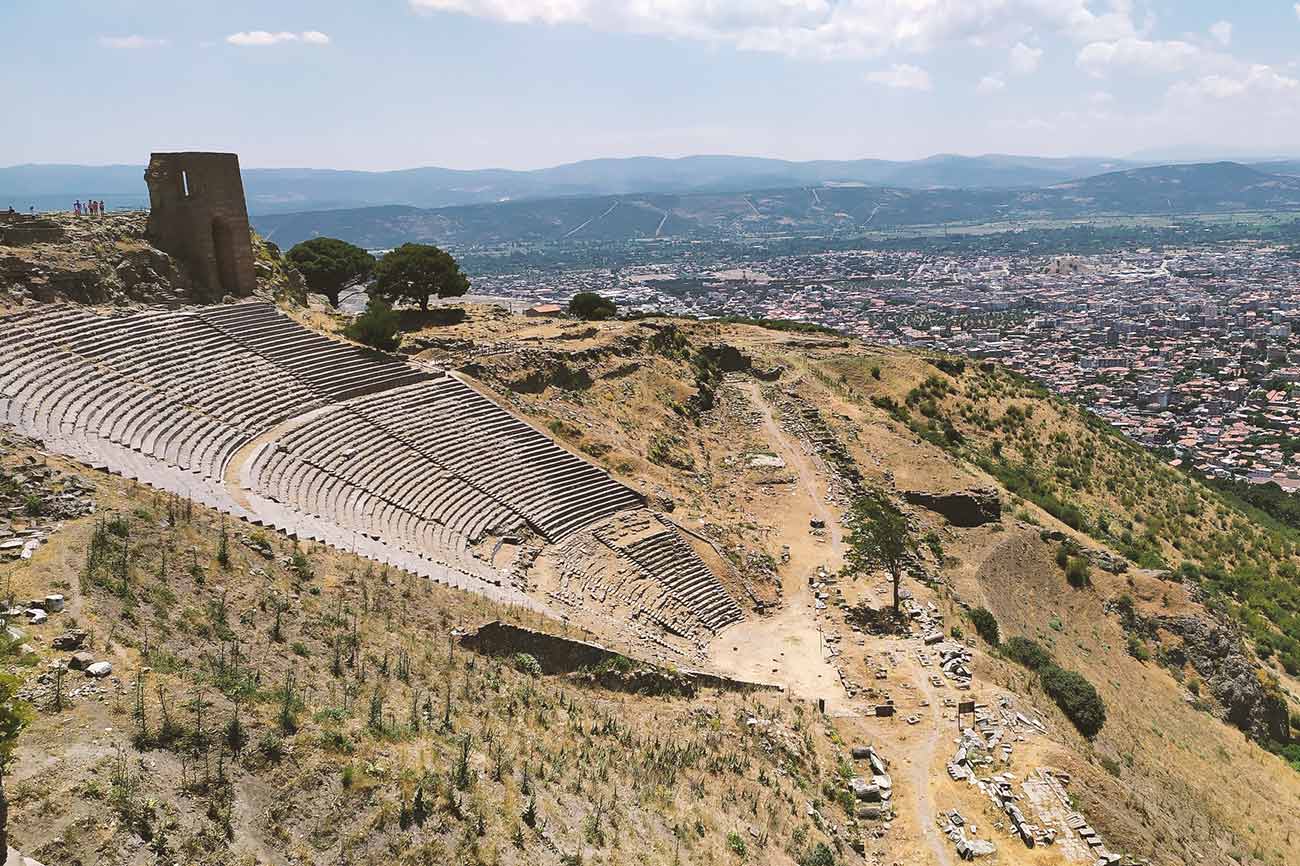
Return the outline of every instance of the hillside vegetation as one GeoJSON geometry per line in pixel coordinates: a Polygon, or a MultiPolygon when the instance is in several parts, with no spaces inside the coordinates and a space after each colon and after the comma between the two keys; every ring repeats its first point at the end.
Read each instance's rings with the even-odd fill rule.
{"type": "MultiPolygon", "coordinates": [[[[1063,846],[1029,849],[1005,833],[1005,817],[976,786],[950,779],[956,698],[1041,719],[994,769],[1021,781],[1049,767],[1069,778],[1068,801],[1116,850],[1157,864],[1275,865],[1294,864],[1300,775],[1287,766],[1300,713],[1293,663],[1296,542],[1287,526],[1169,467],[1085,414],[1000,368],[870,346],[812,330],[654,318],[597,322],[525,320],[475,306],[461,322],[404,333],[402,350],[451,369],[635,488],[682,529],[748,615],[682,663],[787,686],[789,692],[633,694],[643,673],[671,683],[676,672],[637,661],[663,649],[600,612],[598,598],[563,608],[565,623],[456,593],[342,553],[235,522],[134,484],[50,459],[60,475],[93,482],[97,513],[68,519],[31,558],[0,563],[15,599],[65,593],[68,608],[24,636],[34,654],[8,660],[37,711],[8,779],[14,842],[42,862],[728,864],[953,863],[956,855],[934,818],[956,808],[997,843],[996,863],[1068,863],[1063,846]],[[903,583],[925,621],[909,636],[870,635],[855,615],[890,604],[885,575],[835,579],[844,547],[839,519],[857,491],[880,490],[904,509],[921,553],[903,583]],[[549,674],[529,655],[482,656],[459,645],[458,635],[495,618],[603,643],[624,655],[601,669],[549,674]],[[850,792],[850,747],[870,743],[892,763],[894,805],[862,818],[850,792]],[[107,680],[50,671],[53,638],[80,626],[91,654],[114,664],[107,680]],[[923,660],[930,623],[971,658],[972,690],[958,691],[923,660]],[[985,508],[977,521],[937,503],[985,508]],[[898,713],[878,718],[870,708],[889,699],[898,713]]],[[[35,446],[10,438],[4,463],[22,504],[35,446]]],[[[565,566],[545,551],[528,573],[539,599],[565,566]]],[[[341,317],[298,312],[320,328],[343,329],[341,317]]]]}
{"type": "MultiPolygon", "coordinates": [[[[120,480],[97,475],[99,513],[66,525],[31,560],[4,564],[0,576],[16,597],[64,592],[68,611],[53,616],[33,654],[10,660],[34,686],[27,693],[38,710],[8,780],[11,834],[26,854],[48,863],[536,863],[722,862],[724,850],[744,850],[763,862],[795,863],[845,846],[851,819],[835,801],[844,748],[810,705],[773,694],[649,698],[596,687],[583,676],[543,676],[531,657],[491,658],[459,648],[457,632],[496,618],[554,629],[529,616],[340,554],[223,521],[211,512],[120,480]],[[89,633],[84,649],[114,664],[113,676],[88,690],[76,671],[55,679],[46,670],[50,636],[79,628],[89,633]]],[[[10,451],[9,465],[30,452],[22,447],[10,451]]]]}

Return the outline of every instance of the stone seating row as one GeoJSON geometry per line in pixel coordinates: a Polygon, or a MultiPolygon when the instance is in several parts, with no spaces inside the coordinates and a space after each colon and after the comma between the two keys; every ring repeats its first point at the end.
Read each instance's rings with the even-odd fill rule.
{"type": "Polygon", "coordinates": [[[442,468],[512,509],[551,542],[616,512],[643,504],[641,495],[609,476],[603,469],[569,451],[460,380],[447,376],[349,402],[348,408],[392,434],[411,449],[425,455],[442,468]]]}
{"type": "Polygon", "coordinates": [[[627,557],[663,582],[678,600],[695,612],[702,622],[715,632],[743,618],[743,613],[721,584],[695,552],[681,537],[675,528],[665,527],[662,531],[651,534],[624,547],[623,552],[627,557]]]}
{"type": "Polygon", "coordinates": [[[440,376],[441,371],[420,368],[398,358],[369,350],[303,327],[271,304],[259,302],[246,302],[237,304],[198,308],[195,313],[211,326],[220,330],[230,338],[299,379],[324,398],[339,401],[440,376]]]}
{"type": "Polygon", "coordinates": [[[287,416],[309,409],[320,400],[297,380],[227,338],[185,310],[124,315],[103,315],[83,309],[56,308],[48,315],[29,314],[0,320],[0,332],[13,350],[0,363],[0,398],[5,401],[5,417],[44,439],[87,436],[105,439],[208,478],[219,478],[227,460],[242,443],[287,416]]]}

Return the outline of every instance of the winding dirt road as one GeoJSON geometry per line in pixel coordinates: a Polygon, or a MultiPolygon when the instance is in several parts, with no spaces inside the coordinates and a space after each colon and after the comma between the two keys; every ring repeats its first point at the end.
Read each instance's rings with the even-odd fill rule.
{"type": "MultiPolygon", "coordinates": [[[[712,661],[720,669],[743,676],[780,682],[797,696],[827,699],[827,712],[856,727],[853,717],[861,716],[864,707],[848,698],[823,648],[814,597],[806,578],[821,564],[834,571],[842,565],[845,544],[838,514],[827,501],[827,466],[782,428],[756,382],[747,382],[739,386],[759,414],[761,435],[798,478],[791,511],[824,521],[827,541],[812,540],[806,522],[776,527],[772,537],[777,544],[789,545],[791,558],[782,571],[784,606],[771,617],[752,617],[728,630],[711,648],[712,661]]],[[[892,756],[896,777],[896,808],[906,811],[908,821],[925,841],[900,862],[954,866],[953,850],[935,825],[934,783],[945,773],[948,745],[941,718],[942,697],[927,680],[932,671],[921,666],[915,654],[921,645],[918,639],[887,639],[872,647],[872,652],[891,652],[899,662],[891,675],[899,681],[909,681],[929,706],[920,711],[923,721],[909,730],[906,750],[892,756]]]]}

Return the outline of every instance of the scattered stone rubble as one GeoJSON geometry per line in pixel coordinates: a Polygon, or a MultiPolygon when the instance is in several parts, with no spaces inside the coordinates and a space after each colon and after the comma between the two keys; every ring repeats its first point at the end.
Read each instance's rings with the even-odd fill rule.
{"type": "Polygon", "coordinates": [[[956,809],[936,817],[937,825],[954,844],[959,857],[965,860],[969,860],[994,854],[997,848],[992,842],[975,837],[979,828],[974,824],[967,825],[965,818],[956,809]],[[968,828],[971,834],[969,839],[966,834],[968,828]]]}
{"type": "MultiPolygon", "coordinates": [[[[1065,786],[1070,780],[1068,774],[1046,768],[1037,768],[1017,789],[1014,774],[1003,768],[1010,766],[1015,744],[1036,733],[1045,735],[1046,729],[1042,722],[1012,708],[1009,698],[1003,697],[995,710],[984,704],[976,704],[974,727],[963,727],[952,759],[947,766],[948,775],[955,781],[966,781],[986,795],[1007,819],[996,823],[992,829],[1001,830],[1030,848],[1059,844],[1063,855],[1072,860],[1107,866],[1121,863],[1124,858],[1107,850],[1100,837],[1071,806],[1065,786]]],[[[958,854],[966,859],[993,853],[992,843],[977,844],[965,835],[959,813],[951,812],[937,818],[940,827],[957,846],[958,854]]]]}
{"type": "Polygon", "coordinates": [[[828,499],[842,504],[862,491],[863,479],[855,461],[845,445],[823,417],[819,408],[808,402],[795,385],[781,389],[773,388],[765,389],[765,397],[779,408],[781,427],[805,443],[826,462],[831,471],[828,476],[830,491],[828,499]]]}
{"type": "Polygon", "coordinates": [[[62,522],[94,512],[94,488],[74,476],[65,475],[48,466],[34,456],[15,456],[19,449],[34,448],[36,443],[11,433],[5,433],[0,439],[0,561],[15,559],[30,559],[62,522]]]}
{"type": "Polygon", "coordinates": [[[888,830],[893,818],[892,783],[887,761],[878,754],[870,745],[853,747],[850,754],[855,762],[864,763],[869,775],[854,775],[848,781],[848,786],[855,799],[855,818],[867,820],[882,820],[886,823],[876,837],[883,835],[883,831],[888,830]]]}

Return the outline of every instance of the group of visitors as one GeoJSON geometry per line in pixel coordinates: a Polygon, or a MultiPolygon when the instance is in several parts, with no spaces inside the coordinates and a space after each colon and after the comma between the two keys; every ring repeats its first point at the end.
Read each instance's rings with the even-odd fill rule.
{"type": "Polygon", "coordinates": [[[75,216],[87,215],[92,216],[102,216],[106,211],[105,203],[101,200],[89,200],[83,205],[80,200],[75,200],[73,210],[75,216]]]}

